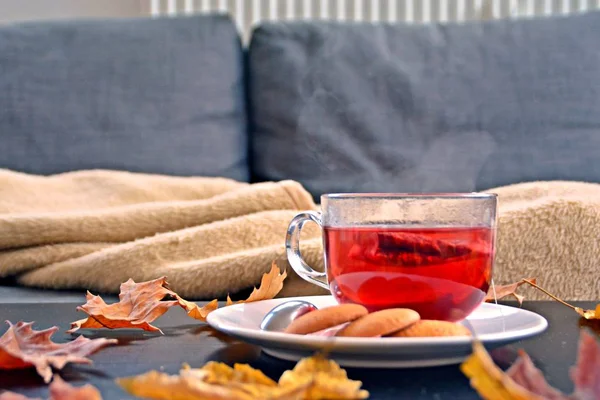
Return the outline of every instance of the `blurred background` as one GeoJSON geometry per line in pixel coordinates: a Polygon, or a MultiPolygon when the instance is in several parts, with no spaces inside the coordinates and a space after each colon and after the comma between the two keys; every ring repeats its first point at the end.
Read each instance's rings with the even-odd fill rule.
{"type": "Polygon", "coordinates": [[[176,15],[218,11],[230,13],[234,17],[243,36],[247,38],[252,25],[264,20],[277,19],[323,19],[367,21],[403,21],[407,22],[462,21],[475,19],[518,18],[583,12],[599,8],[600,0],[101,0],[30,0],[26,1],[0,0],[0,22],[83,17],[125,17],[171,15],[176,15]]]}

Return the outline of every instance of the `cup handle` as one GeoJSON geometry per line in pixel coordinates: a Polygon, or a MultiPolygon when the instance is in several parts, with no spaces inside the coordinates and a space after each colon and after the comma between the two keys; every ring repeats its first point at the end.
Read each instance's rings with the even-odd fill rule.
{"type": "Polygon", "coordinates": [[[326,281],[326,273],[316,271],[305,262],[302,258],[299,247],[300,235],[301,230],[305,223],[311,221],[317,224],[322,230],[321,216],[319,212],[307,211],[297,214],[291,221],[287,230],[286,239],[286,251],[289,264],[300,277],[305,280],[316,285],[329,290],[329,286],[326,281]]]}

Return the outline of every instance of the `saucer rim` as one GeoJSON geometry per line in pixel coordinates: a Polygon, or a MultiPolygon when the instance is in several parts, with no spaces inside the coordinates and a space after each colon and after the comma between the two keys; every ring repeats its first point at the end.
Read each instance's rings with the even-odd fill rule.
{"type": "MultiPolygon", "coordinates": [[[[336,347],[359,347],[372,346],[396,349],[400,347],[425,346],[433,346],[466,345],[478,340],[486,345],[497,342],[511,342],[528,338],[544,332],[548,326],[548,321],[542,316],[534,312],[520,308],[491,303],[483,303],[468,317],[463,321],[468,321],[471,316],[481,308],[489,310],[497,310],[501,312],[505,310],[527,315],[536,322],[534,326],[517,330],[483,334],[470,337],[449,337],[381,338],[327,337],[321,336],[288,334],[290,333],[263,331],[259,328],[245,328],[222,322],[221,315],[241,309],[243,313],[245,307],[255,307],[259,304],[273,303],[273,307],[285,301],[298,300],[323,302],[321,301],[335,301],[331,295],[324,295],[320,296],[303,296],[284,298],[279,298],[250,303],[243,303],[217,309],[209,314],[207,318],[207,323],[214,328],[222,332],[244,339],[273,342],[279,344],[289,344],[297,346],[321,346],[334,343],[336,347]]],[[[469,327],[468,323],[463,325],[469,327]]]]}

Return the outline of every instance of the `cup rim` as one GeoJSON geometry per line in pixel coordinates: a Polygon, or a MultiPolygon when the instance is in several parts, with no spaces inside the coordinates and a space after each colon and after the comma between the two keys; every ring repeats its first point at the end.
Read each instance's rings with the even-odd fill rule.
{"type": "Polygon", "coordinates": [[[448,192],[442,192],[438,193],[329,193],[321,195],[321,199],[352,199],[356,198],[363,199],[490,199],[497,198],[497,194],[485,192],[472,192],[468,193],[448,192]]]}

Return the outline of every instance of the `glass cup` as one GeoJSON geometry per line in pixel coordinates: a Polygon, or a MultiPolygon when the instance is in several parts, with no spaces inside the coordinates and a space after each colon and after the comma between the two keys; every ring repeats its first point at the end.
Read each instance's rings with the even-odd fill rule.
{"type": "Polygon", "coordinates": [[[329,290],[339,303],[358,303],[373,311],[390,308],[410,308],[420,313],[422,319],[456,321],[464,319],[483,301],[491,283],[495,247],[497,198],[495,194],[472,193],[468,194],[326,194],[321,197],[321,213],[308,211],[296,215],[290,223],[286,237],[287,256],[290,264],[297,274],[305,280],[329,290]],[[302,227],[308,220],[317,223],[322,229],[326,272],[315,271],[300,257],[299,238],[302,227]]]}

